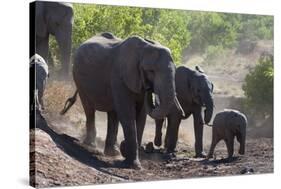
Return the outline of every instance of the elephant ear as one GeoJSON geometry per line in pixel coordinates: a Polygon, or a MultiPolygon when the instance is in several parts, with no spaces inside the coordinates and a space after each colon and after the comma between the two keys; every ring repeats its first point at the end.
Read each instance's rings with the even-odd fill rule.
{"type": "Polygon", "coordinates": [[[35,13],[36,11],[35,15],[36,13],[35,22],[36,26],[35,27],[36,31],[36,35],[41,37],[45,37],[47,34],[47,24],[45,18],[45,13],[44,2],[36,2],[36,8],[35,13]]]}
{"type": "Polygon", "coordinates": [[[188,76],[188,80],[187,82],[188,88],[191,94],[192,98],[195,98],[196,94],[195,88],[196,90],[195,84],[196,86],[197,82],[196,80],[198,79],[195,74],[193,74],[188,76]]]}
{"type": "Polygon", "coordinates": [[[142,88],[143,79],[141,75],[142,75],[140,68],[141,56],[143,49],[146,44],[141,38],[137,37],[130,37],[121,44],[120,48],[118,61],[120,62],[120,69],[121,77],[123,81],[130,90],[136,93],[140,93],[142,88]]]}

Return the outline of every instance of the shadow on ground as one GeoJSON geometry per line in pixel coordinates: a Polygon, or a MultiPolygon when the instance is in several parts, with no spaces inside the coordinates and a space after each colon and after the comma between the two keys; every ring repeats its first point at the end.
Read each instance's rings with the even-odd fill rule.
{"type": "Polygon", "coordinates": [[[118,160],[117,160],[112,163],[101,160],[94,155],[90,152],[81,146],[79,144],[79,140],[75,138],[65,134],[59,134],[49,127],[48,123],[47,122],[43,116],[39,114],[37,114],[37,118],[36,120],[37,124],[37,128],[41,129],[49,135],[58,147],[59,148],[65,153],[75,159],[86,165],[91,167],[99,171],[110,175],[116,177],[123,179],[127,179],[122,177],[118,175],[113,174],[105,170],[104,168],[126,168],[122,162],[124,161],[118,160]]]}

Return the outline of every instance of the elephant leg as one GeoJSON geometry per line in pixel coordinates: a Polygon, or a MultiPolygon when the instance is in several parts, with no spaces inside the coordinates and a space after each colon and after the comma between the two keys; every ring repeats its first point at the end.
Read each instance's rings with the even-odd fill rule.
{"type": "Polygon", "coordinates": [[[146,116],[145,107],[142,102],[141,105],[137,107],[136,123],[137,131],[137,136],[138,146],[140,147],[142,142],[142,138],[145,125],[146,120],[146,116]]]}
{"type": "Polygon", "coordinates": [[[243,134],[239,133],[238,135],[237,133],[237,139],[240,145],[239,152],[239,154],[243,155],[244,153],[245,155],[245,134],[243,134]]]}
{"type": "Polygon", "coordinates": [[[201,108],[198,108],[193,114],[194,124],[195,142],[195,157],[206,157],[206,155],[203,151],[203,119],[201,113],[201,108]]]}
{"type": "Polygon", "coordinates": [[[88,111],[88,113],[86,113],[86,137],[84,141],[85,144],[93,146],[95,149],[96,147],[96,133],[95,120],[95,116],[94,112],[90,112],[92,113],[91,115],[88,111]]]}
{"type": "Polygon", "coordinates": [[[179,126],[181,121],[181,117],[178,115],[169,115],[168,118],[168,126],[166,131],[165,142],[165,148],[166,148],[168,153],[174,152],[175,150],[178,139],[178,134],[179,126]]]}
{"type": "Polygon", "coordinates": [[[71,25],[68,26],[65,26],[65,28],[58,31],[55,34],[56,39],[58,43],[61,56],[60,58],[62,67],[61,68],[60,73],[61,71],[62,76],[64,76],[68,77],[69,75],[70,58],[71,52],[71,43],[72,37],[71,39],[72,31],[71,25]]]}
{"type": "Polygon", "coordinates": [[[155,122],[156,127],[155,132],[154,144],[159,147],[160,146],[162,145],[162,129],[164,121],[164,119],[156,119],[155,122]]]}
{"type": "Polygon", "coordinates": [[[107,132],[105,144],[104,154],[110,156],[115,156],[120,155],[120,153],[118,149],[117,143],[118,125],[118,120],[116,112],[112,111],[107,113],[108,119],[107,132]]]}
{"type": "Polygon", "coordinates": [[[226,137],[225,142],[227,147],[228,155],[228,159],[231,159],[233,155],[234,149],[234,136],[233,134],[229,132],[229,133],[226,134],[226,137]]]}
{"type": "Polygon", "coordinates": [[[82,91],[80,90],[79,89],[79,94],[82,104],[86,117],[86,138],[85,138],[83,143],[87,145],[89,145],[93,147],[94,148],[96,148],[96,135],[95,118],[95,108],[93,107],[91,107],[91,105],[89,101],[82,91]]]}
{"type": "Polygon", "coordinates": [[[118,80],[114,80],[113,83],[114,86],[113,95],[115,109],[117,113],[118,118],[122,126],[125,140],[121,142],[120,147],[121,153],[125,156],[124,165],[135,169],[141,169],[141,165],[139,160],[138,145],[137,137],[136,120],[136,103],[134,97],[128,90],[125,85],[118,80]]]}
{"type": "Polygon", "coordinates": [[[207,156],[207,159],[209,159],[213,157],[214,150],[217,144],[220,140],[221,139],[217,137],[217,134],[213,131],[212,137],[212,141],[209,152],[207,156]]]}

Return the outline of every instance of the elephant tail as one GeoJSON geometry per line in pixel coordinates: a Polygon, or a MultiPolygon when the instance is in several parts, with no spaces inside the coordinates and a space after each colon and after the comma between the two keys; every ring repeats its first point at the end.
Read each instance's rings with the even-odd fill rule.
{"type": "Polygon", "coordinates": [[[67,102],[66,100],[65,105],[63,109],[60,113],[60,115],[64,115],[72,106],[76,101],[78,92],[77,88],[73,96],[67,99],[67,102]]]}

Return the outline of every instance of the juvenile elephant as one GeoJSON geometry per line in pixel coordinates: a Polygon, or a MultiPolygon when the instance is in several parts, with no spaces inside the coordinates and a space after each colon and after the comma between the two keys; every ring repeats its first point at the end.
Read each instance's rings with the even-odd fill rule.
{"type": "Polygon", "coordinates": [[[34,93],[35,109],[39,111],[42,111],[40,110],[44,109],[43,96],[45,89],[48,76],[48,66],[45,61],[40,55],[36,54],[30,58],[30,65],[32,69],[36,73],[31,73],[34,74],[35,74],[35,89],[34,93]]]}
{"type": "MultiPolygon", "coordinates": [[[[202,138],[203,134],[203,123],[208,124],[212,118],[213,110],[213,98],[212,94],[213,90],[213,84],[209,80],[202,70],[197,66],[195,71],[183,66],[177,67],[175,79],[177,97],[183,109],[185,115],[183,118],[181,115],[175,108],[171,110],[170,114],[168,114],[168,123],[165,140],[165,147],[168,153],[174,151],[175,149],[178,138],[178,130],[182,119],[186,119],[191,115],[193,115],[194,124],[195,140],[195,150],[196,154],[195,157],[204,157],[206,156],[203,150],[202,138]],[[204,117],[204,122],[201,112],[205,106],[204,117]]],[[[162,142],[162,128],[164,119],[155,119],[156,125],[156,132],[154,142],[156,146],[161,146],[162,142]]]]}
{"type": "Polygon", "coordinates": [[[224,140],[226,144],[228,153],[228,158],[231,158],[233,156],[234,142],[235,135],[237,139],[240,144],[239,154],[244,154],[245,152],[246,129],[247,124],[247,120],[246,116],[242,113],[236,110],[228,109],[225,110],[218,113],[217,113],[214,119],[212,129],[212,141],[210,149],[207,157],[208,159],[212,157],[216,145],[220,140],[224,140]]]}
{"type": "Polygon", "coordinates": [[[159,96],[160,101],[160,105],[153,109],[148,108],[150,117],[161,119],[167,115],[171,106],[176,102],[175,84],[174,80],[175,76],[175,67],[169,49],[159,44],[136,36],[128,38],[124,40],[118,38],[109,33],[103,33],[93,37],[82,44],[77,50],[74,58],[73,75],[77,88],[76,94],[71,98],[70,103],[62,112],[63,114],[74,102],[78,92],[86,115],[86,120],[87,134],[84,143],[95,146],[96,135],[95,118],[95,110],[107,112],[108,118],[108,127],[105,145],[105,154],[113,155],[117,153],[117,141],[118,121],[122,124],[125,140],[123,148],[126,153],[121,154],[126,154],[124,163],[134,168],[141,168],[138,156],[138,148],[141,143],[146,117],[146,110],[144,100],[148,93],[152,92],[159,96]]]}
{"type": "Polygon", "coordinates": [[[69,74],[69,70],[71,50],[72,27],[73,23],[73,12],[72,5],[68,3],[54,2],[48,2],[37,1],[35,4],[35,23],[36,45],[36,53],[41,55],[46,61],[48,57],[49,47],[49,34],[55,36],[57,42],[59,47],[61,58],[62,69],[61,72],[65,75],[69,74]]]}

